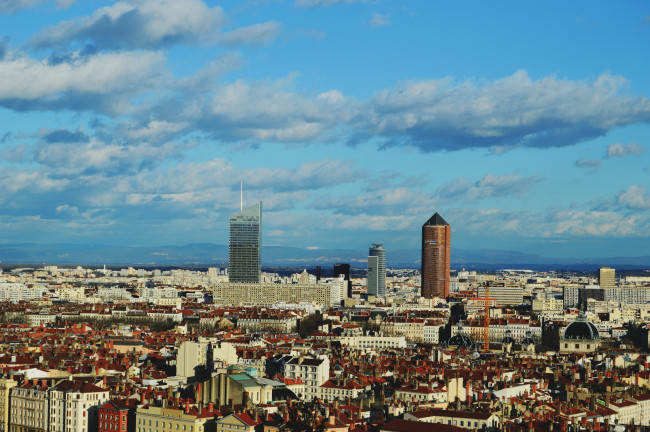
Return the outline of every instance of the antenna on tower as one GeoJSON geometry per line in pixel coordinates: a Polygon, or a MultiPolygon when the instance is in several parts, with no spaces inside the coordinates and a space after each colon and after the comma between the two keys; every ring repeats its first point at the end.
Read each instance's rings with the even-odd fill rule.
{"type": "Polygon", "coordinates": [[[243,211],[243,182],[244,181],[240,182],[240,211],[243,211]]]}

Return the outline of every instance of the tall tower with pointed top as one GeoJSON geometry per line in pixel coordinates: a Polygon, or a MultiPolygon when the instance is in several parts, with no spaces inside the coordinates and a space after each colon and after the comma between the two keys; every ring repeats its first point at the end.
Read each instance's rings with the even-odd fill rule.
{"type": "Polygon", "coordinates": [[[231,215],[229,219],[229,282],[252,283],[259,283],[261,271],[261,239],[262,213],[262,202],[258,203],[231,215]]]}
{"type": "Polygon", "coordinates": [[[422,226],[421,295],[426,298],[440,297],[445,298],[449,296],[450,282],[450,226],[437,212],[422,226]]]}

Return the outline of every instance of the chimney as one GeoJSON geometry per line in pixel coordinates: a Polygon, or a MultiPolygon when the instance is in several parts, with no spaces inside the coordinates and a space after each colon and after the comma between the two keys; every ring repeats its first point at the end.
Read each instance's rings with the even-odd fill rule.
{"type": "Polygon", "coordinates": [[[190,410],[189,403],[189,399],[190,398],[186,399],[185,404],[185,413],[189,413],[189,408],[190,410]]]}

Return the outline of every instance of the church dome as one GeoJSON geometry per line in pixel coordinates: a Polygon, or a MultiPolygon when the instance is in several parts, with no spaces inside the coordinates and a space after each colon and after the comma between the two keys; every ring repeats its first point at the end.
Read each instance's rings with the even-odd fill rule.
{"type": "Polygon", "coordinates": [[[449,339],[447,343],[448,347],[456,347],[469,349],[473,347],[473,342],[471,338],[465,334],[459,333],[449,339]]]}
{"type": "Polygon", "coordinates": [[[506,330],[505,335],[501,342],[504,345],[510,344],[514,344],[515,342],[511,335],[511,331],[510,330],[506,330]]]}
{"type": "Polygon", "coordinates": [[[599,332],[596,326],[592,323],[583,318],[579,318],[568,325],[565,329],[563,333],[563,339],[588,340],[594,340],[599,338],[599,332]]]}

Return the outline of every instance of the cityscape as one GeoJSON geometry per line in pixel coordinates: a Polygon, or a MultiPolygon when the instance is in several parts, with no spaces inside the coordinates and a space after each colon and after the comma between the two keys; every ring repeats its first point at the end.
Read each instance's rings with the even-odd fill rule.
{"type": "Polygon", "coordinates": [[[431,2],[391,0],[0,0],[0,432],[596,432],[650,432],[650,86],[647,52],[650,41],[650,5],[646,2],[431,2]]]}

